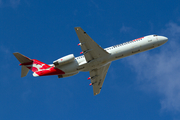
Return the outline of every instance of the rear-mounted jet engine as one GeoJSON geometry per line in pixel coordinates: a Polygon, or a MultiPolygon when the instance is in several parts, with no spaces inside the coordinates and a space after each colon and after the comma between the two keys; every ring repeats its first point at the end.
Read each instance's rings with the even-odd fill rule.
{"type": "Polygon", "coordinates": [[[60,66],[74,61],[75,58],[73,54],[69,54],[71,55],[68,55],[58,59],[59,60],[53,61],[53,63],[55,66],[60,66]]]}

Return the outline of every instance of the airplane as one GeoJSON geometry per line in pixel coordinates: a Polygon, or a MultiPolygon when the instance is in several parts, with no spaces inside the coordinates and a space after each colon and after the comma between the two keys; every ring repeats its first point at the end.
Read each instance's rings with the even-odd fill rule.
{"type": "Polygon", "coordinates": [[[108,70],[110,66],[111,62],[122,58],[142,52],[155,48],[162,45],[168,41],[168,38],[163,36],[154,35],[150,35],[139,38],[120,44],[109,47],[104,49],[95,42],[81,27],[74,27],[75,30],[80,42],[78,45],[81,47],[82,51],[80,54],[84,54],[83,55],[76,57],[72,54],[63,57],[58,59],[58,60],[53,61],[53,64],[46,64],[40,61],[35,59],[31,59],[17,52],[13,53],[20,63],[21,67],[21,77],[25,77],[29,71],[30,70],[34,71],[33,72],[33,76],[35,77],[40,76],[57,75],[59,77],[57,78],[62,78],[72,76],[77,74],[82,71],[84,72],[89,71],[90,75],[89,79],[87,80],[91,80],[90,87],[92,84],[93,88],[93,92],[95,96],[96,95],[100,93],[105,78],[108,70]]]}

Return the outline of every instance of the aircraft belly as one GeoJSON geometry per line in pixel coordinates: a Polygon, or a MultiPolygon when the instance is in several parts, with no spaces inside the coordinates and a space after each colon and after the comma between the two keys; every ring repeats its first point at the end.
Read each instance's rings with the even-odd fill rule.
{"type": "Polygon", "coordinates": [[[129,47],[125,47],[112,53],[109,61],[112,61],[120,59],[128,56],[133,54],[132,51],[132,46],[127,46],[129,47]]]}
{"type": "Polygon", "coordinates": [[[102,59],[93,60],[92,62],[88,63],[85,64],[78,67],[79,69],[82,68],[80,71],[85,71],[83,72],[88,71],[89,71],[93,69],[99,68],[103,66],[109,62],[111,62],[106,59],[108,58],[100,58],[102,59]]]}
{"type": "Polygon", "coordinates": [[[155,46],[153,42],[152,44],[150,40],[149,42],[148,38],[146,43],[145,41],[142,47],[142,51],[146,51],[154,48],[155,46]]]}

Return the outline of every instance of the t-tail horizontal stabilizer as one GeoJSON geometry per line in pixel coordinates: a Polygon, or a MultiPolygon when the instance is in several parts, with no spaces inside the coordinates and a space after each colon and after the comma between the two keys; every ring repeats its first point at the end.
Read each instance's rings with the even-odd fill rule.
{"type": "Polygon", "coordinates": [[[25,77],[29,71],[29,69],[24,65],[32,64],[33,62],[34,61],[29,58],[17,52],[16,52],[12,54],[14,54],[14,55],[18,60],[21,64],[20,65],[22,66],[21,71],[21,77],[25,77]]]}
{"type": "Polygon", "coordinates": [[[34,71],[33,76],[35,77],[40,76],[55,75],[60,75],[65,74],[65,72],[59,69],[54,67],[55,66],[51,66],[40,61],[35,59],[31,59],[17,52],[15,53],[13,53],[16,58],[17,58],[20,63],[21,67],[22,65],[21,77],[25,77],[29,71],[30,69],[33,73],[34,71]]]}

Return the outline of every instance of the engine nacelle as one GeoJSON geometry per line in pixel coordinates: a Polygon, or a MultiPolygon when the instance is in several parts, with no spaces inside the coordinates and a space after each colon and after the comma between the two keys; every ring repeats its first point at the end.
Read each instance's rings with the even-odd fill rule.
{"type": "Polygon", "coordinates": [[[71,55],[68,55],[58,59],[59,60],[53,61],[53,63],[55,66],[59,65],[63,65],[74,61],[75,58],[73,54],[69,54],[71,55]]]}

